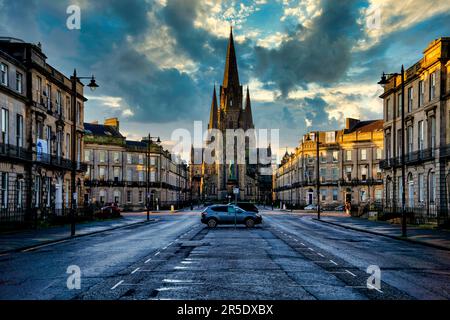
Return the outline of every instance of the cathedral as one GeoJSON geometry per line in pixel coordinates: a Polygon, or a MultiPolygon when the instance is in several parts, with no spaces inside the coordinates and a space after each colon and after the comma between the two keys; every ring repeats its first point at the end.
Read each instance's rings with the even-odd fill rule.
{"type": "MultiPolygon", "coordinates": [[[[225,159],[224,152],[216,156],[216,160],[213,164],[205,162],[205,148],[197,149],[192,148],[190,169],[192,194],[192,199],[210,202],[218,201],[224,202],[236,199],[243,201],[261,202],[270,197],[270,189],[271,181],[267,181],[272,176],[261,178],[259,161],[249,163],[249,154],[251,149],[255,150],[258,160],[262,157],[271,157],[270,146],[264,150],[256,148],[256,144],[252,145],[253,140],[247,137],[245,141],[245,151],[239,149],[239,145],[233,145],[234,151],[234,160],[225,159]],[[236,158],[239,151],[245,153],[245,161],[241,162],[236,158]]],[[[218,130],[223,133],[223,147],[226,147],[226,131],[230,129],[234,130],[241,129],[245,131],[254,128],[249,87],[247,87],[244,101],[244,89],[240,82],[232,28],[231,28],[227,49],[224,74],[222,83],[219,89],[219,94],[217,98],[216,88],[214,84],[208,126],[208,130],[218,130]]],[[[212,140],[207,139],[206,145],[211,144],[212,140]]]]}

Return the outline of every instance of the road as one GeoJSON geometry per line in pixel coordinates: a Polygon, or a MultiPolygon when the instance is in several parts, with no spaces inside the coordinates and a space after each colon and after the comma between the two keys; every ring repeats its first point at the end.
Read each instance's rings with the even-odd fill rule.
{"type": "Polygon", "coordinates": [[[101,233],[27,251],[0,256],[0,299],[283,299],[315,300],[320,299],[450,299],[450,254],[446,251],[374,235],[354,231],[322,223],[314,220],[312,215],[284,213],[262,210],[264,224],[253,229],[242,227],[222,226],[211,230],[199,223],[199,212],[155,215],[156,222],[101,233]],[[81,271],[81,289],[67,289],[67,267],[77,265],[81,271]],[[378,266],[381,272],[381,286],[366,286],[370,275],[365,270],[370,266],[378,266]]]}

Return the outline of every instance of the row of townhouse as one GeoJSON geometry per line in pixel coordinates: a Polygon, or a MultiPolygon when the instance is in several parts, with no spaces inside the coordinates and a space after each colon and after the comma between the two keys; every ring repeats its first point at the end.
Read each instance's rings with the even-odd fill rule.
{"type": "Polygon", "coordinates": [[[86,202],[96,204],[114,203],[131,210],[140,210],[145,209],[147,202],[152,209],[174,206],[179,207],[187,203],[190,196],[188,192],[188,175],[187,166],[177,158],[155,142],[144,138],[140,141],[127,140],[120,132],[118,118],[106,119],[105,124],[91,123],[85,123],[84,156],[84,161],[87,165],[87,170],[84,179],[84,196],[86,202]]]}
{"type": "Polygon", "coordinates": [[[77,81],[76,92],[72,92],[72,80],[45,62],[47,58],[40,46],[11,38],[0,38],[0,124],[1,128],[0,145],[0,199],[1,219],[14,220],[24,220],[26,214],[30,215],[51,210],[62,210],[69,205],[72,193],[81,194],[81,179],[85,168],[81,161],[82,147],[84,103],[88,100],[83,96],[83,84],[77,81]],[[71,190],[71,170],[76,167],[77,190],[71,190]],[[75,146],[72,137],[75,132],[75,146]],[[72,116],[76,107],[76,117],[72,116]],[[72,97],[77,97],[73,102],[72,97]]]}
{"type": "Polygon", "coordinates": [[[450,198],[450,101],[450,38],[441,38],[431,42],[423,52],[423,57],[412,66],[405,70],[404,83],[404,99],[402,99],[402,79],[400,74],[394,74],[388,77],[382,94],[384,113],[385,158],[381,164],[385,177],[385,197],[390,200],[391,210],[398,211],[401,207],[403,188],[405,189],[406,209],[425,220],[434,220],[439,217],[442,222],[449,218],[450,198]],[[402,143],[402,134],[404,134],[405,162],[405,187],[403,185],[401,165],[402,143]],[[404,132],[402,132],[402,100],[405,105],[404,132]]]}
{"type": "Polygon", "coordinates": [[[299,146],[290,154],[286,152],[279,167],[276,171],[273,178],[275,199],[289,205],[301,207],[307,205],[317,203],[317,178],[320,182],[320,200],[323,207],[334,207],[349,202],[353,204],[368,204],[375,201],[382,201],[383,195],[383,182],[379,164],[382,158],[383,150],[383,120],[363,121],[347,118],[345,129],[336,131],[318,132],[311,132],[303,136],[299,146]],[[317,146],[319,150],[319,159],[317,159],[317,146]],[[319,166],[319,176],[317,177],[317,166],[319,166]]]}

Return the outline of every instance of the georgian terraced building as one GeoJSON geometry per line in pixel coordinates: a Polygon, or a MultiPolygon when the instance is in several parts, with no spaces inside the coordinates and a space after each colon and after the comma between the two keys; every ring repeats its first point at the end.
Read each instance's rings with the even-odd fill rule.
{"type": "MultiPolygon", "coordinates": [[[[1,111],[0,164],[1,195],[0,200],[1,216],[4,221],[22,221],[27,217],[39,218],[48,214],[62,214],[65,208],[69,208],[72,192],[80,195],[82,174],[86,167],[81,162],[83,130],[83,118],[85,98],[83,94],[83,84],[78,82],[76,88],[76,119],[72,119],[72,93],[71,80],[46,62],[47,58],[40,45],[36,45],[11,38],[0,38],[0,107],[1,111]],[[71,178],[70,171],[75,164],[77,170],[76,179],[77,190],[71,190],[71,178]],[[72,130],[75,125],[76,136],[75,154],[72,154],[72,130]]],[[[79,196],[78,203],[82,202],[79,196]]]]}
{"type": "MultiPolygon", "coordinates": [[[[383,195],[383,178],[379,164],[382,158],[383,148],[383,120],[362,121],[347,118],[345,129],[336,131],[318,132],[319,156],[320,201],[322,206],[333,208],[348,201],[353,205],[368,205],[375,202],[381,202],[383,195]]],[[[311,204],[317,204],[317,178],[316,174],[317,166],[317,132],[312,132],[305,135],[293,154],[286,153],[280,165],[273,178],[274,184],[274,198],[286,204],[300,207],[311,204]]]]}
{"type": "MultiPolygon", "coordinates": [[[[430,43],[423,53],[423,58],[405,71],[405,139],[406,182],[405,186],[406,202],[407,211],[414,213],[415,218],[420,220],[441,222],[448,220],[450,182],[450,99],[450,38],[440,38],[430,43]]],[[[390,204],[394,212],[400,210],[403,188],[401,174],[401,140],[402,135],[401,124],[401,110],[402,106],[401,87],[401,75],[389,77],[381,97],[384,102],[384,114],[385,154],[381,166],[385,173],[385,198],[391,199],[390,204]]]]}
{"type": "Polygon", "coordinates": [[[136,141],[127,140],[120,132],[118,118],[106,119],[105,124],[91,123],[85,123],[85,145],[84,160],[87,165],[87,169],[84,179],[84,193],[85,201],[92,204],[103,205],[107,203],[117,203],[122,207],[128,210],[142,210],[146,208],[147,180],[149,185],[148,194],[149,205],[152,209],[163,208],[168,208],[172,205],[179,207],[186,204],[189,199],[188,186],[188,174],[186,164],[176,161],[175,156],[152,141],[148,147],[148,140],[136,141]]]}

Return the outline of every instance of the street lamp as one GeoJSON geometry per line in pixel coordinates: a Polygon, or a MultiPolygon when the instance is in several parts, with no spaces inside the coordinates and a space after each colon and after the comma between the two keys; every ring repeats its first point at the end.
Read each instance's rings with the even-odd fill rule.
{"type": "MultiPolygon", "coordinates": [[[[406,214],[405,205],[406,205],[405,182],[406,182],[405,161],[405,114],[404,110],[405,82],[404,67],[402,64],[401,71],[401,107],[401,159],[402,181],[402,197],[401,202],[402,206],[401,210],[402,232],[402,237],[407,237],[406,214]]],[[[389,83],[386,76],[394,77],[394,102],[395,100],[396,77],[400,74],[397,73],[387,74],[383,72],[381,80],[377,83],[383,86],[389,83]]]]}
{"type": "MultiPolygon", "coordinates": [[[[316,143],[316,181],[317,201],[317,219],[320,220],[321,211],[320,210],[320,179],[319,177],[320,171],[319,164],[320,166],[319,155],[319,144],[320,146],[319,137],[319,131],[315,131],[317,132],[314,132],[316,143]]],[[[310,134],[306,139],[306,141],[311,141],[310,134]]]]}
{"type": "MultiPolygon", "coordinates": [[[[87,86],[93,91],[99,87],[97,84],[94,76],[88,77],[81,77],[77,76],[76,68],[74,72],[70,78],[72,87],[71,97],[72,117],[73,124],[72,125],[71,136],[72,134],[71,140],[72,144],[71,149],[72,160],[71,175],[71,181],[72,195],[70,215],[71,227],[71,237],[75,236],[75,223],[76,205],[78,196],[76,190],[76,181],[77,161],[76,157],[77,143],[77,139],[76,137],[77,133],[76,126],[78,125],[77,120],[78,120],[77,113],[77,82],[80,82],[81,79],[90,79],[90,82],[87,86]]],[[[81,154],[81,147],[79,151],[81,154]]]]}
{"type": "Polygon", "coordinates": [[[153,144],[152,138],[153,138],[157,139],[155,144],[160,145],[161,141],[159,137],[151,137],[150,133],[149,132],[147,139],[146,161],[146,173],[147,171],[146,180],[146,201],[147,217],[147,221],[151,220],[150,219],[150,188],[149,184],[150,176],[150,149],[152,142],[153,144]]]}

